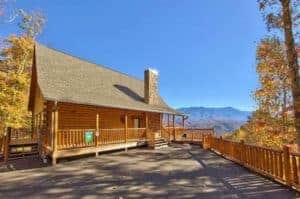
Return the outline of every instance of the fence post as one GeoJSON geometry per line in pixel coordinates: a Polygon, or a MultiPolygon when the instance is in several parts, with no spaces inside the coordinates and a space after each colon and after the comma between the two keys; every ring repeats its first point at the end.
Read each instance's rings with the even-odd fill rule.
{"type": "Polygon", "coordinates": [[[205,150],[209,149],[209,143],[208,145],[209,139],[210,138],[206,135],[203,135],[203,140],[202,138],[203,142],[203,147],[205,150]]]}
{"type": "Polygon", "coordinates": [[[220,140],[219,144],[219,146],[218,149],[219,147],[219,152],[223,155],[224,154],[223,147],[224,145],[222,136],[220,136],[219,142],[220,140]]]}
{"type": "Polygon", "coordinates": [[[4,152],[4,162],[6,163],[8,159],[9,151],[9,145],[11,137],[11,127],[8,127],[7,129],[7,133],[5,137],[5,141],[4,152]]]}
{"type": "Polygon", "coordinates": [[[292,184],[291,179],[291,169],[290,160],[289,147],[287,146],[283,146],[283,151],[284,167],[284,173],[286,182],[289,187],[292,184]]]}
{"type": "Polygon", "coordinates": [[[240,140],[240,147],[239,160],[240,160],[243,165],[244,163],[244,156],[243,158],[244,152],[244,140],[240,140]]]}

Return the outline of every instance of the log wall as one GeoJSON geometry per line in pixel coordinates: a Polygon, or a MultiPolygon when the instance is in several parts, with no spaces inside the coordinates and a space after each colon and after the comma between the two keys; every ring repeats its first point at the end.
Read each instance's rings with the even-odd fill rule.
{"type": "MultiPolygon", "coordinates": [[[[133,120],[139,117],[141,124],[140,128],[145,127],[145,113],[140,111],[125,110],[112,108],[98,107],[85,105],[81,105],[68,103],[60,103],[58,106],[59,115],[58,126],[59,129],[96,129],[96,122],[97,114],[99,114],[99,129],[107,129],[124,128],[125,124],[125,115],[127,112],[128,118],[128,128],[134,128],[133,120]]],[[[149,129],[156,131],[160,129],[160,113],[149,113],[149,129]]]]}

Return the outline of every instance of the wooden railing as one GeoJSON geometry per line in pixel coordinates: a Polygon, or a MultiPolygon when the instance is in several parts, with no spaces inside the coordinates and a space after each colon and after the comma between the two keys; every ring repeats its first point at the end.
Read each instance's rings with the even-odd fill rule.
{"type": "Polygon", "coordinates": [[[300,188],[300,178],[299,180],[300,172],[300,153],[289,153],[289,147],[285,146],[280,150],[245,144],[243,141],[239,142],[235,142],[218,138],[211,136],[204,136],[204,148],[209,148],[225,157],[246,167],[254,171],[269,177],[279,182],[299,190],[300,188]]]}
{"type": "Polygon", "coordinates": [[[95,144],[95,130],[93,129],[69,129],[67,130],[58,130],[57,137],[57,149],[61,149],[78,148],[83,147],[94,146],[95,144]],[[88,143],[85,139],[85,133],[88,132],[92,132],[93,134],[93,140],[92,140],[89,142],[88,143]]]}
{"type": "Polygon", "coordinates": [[[127,139],[129,141],[134,141],[145,140],[146,138],[146,128],[128,128],[127,139]]]}
{"type": "Polygon", "coordinates": [[[40,135],[40,139],[42,144],[42,146],[51,147],[52,145],[51,140],[52,142],[51,134],[45,131],[46,132],[42,132],[40,135]]]}
{"type": "Polygon", "coordinates": [[[194,128],[190,128],[174,127],[176,128],[170,127],[164,127],[162,130],[162,137],[169,141],[188,142],[202,142],[204,136],[208,135],[212,135],[214,134],[214,130],[212,129],[206,129],[194,128]]]}
{"type": "Polygon", "coordinates": [[[62,129],[58,130],[57,137],[57,150],[65,149],[78,148],[85,147],[98,146],[110,144],[117,144],[121,143],[137,141],[141,140],[146,141],[146,128],[128,128],[126,133],[124,127],[119,129],[100,129],[98,134],[95,129],[68,129],[64,130],[62,129]],[[92,140],[86,140],[86,133],[89,132],[92,134],[92,140]]]}
{"type": "Polygon", "coordinates": [[[169,127],[163,127],[161,130],[161,136],[166,140],[169,142],[172,140],[172,136],[174,129],[175,128],[169,127]]]}
{"type": "Polygon", "coordinates": [[[123,128],[119,128],[121,129],[101,129],[98,137],[97,138],[97,143],[101,145],[108,144],[113,144],[124,143],[125,141],[125,129],[123,128]]]}
{"type": "Polygon", "coordinates": [[[211,135],[214,133],[213,129],[201,129],[192,128],[188,129],[175,129],[175,141],[192,142],[201,142],[203,141],[203,137],[207,135],[211,135]]]}
{"type": "Polygon", "coordinates": [[[0,135],[0,157],[3,156],[4,156],[5,140],[6,142],[5,138],[5,135],[0,135]]]}
{"type": "Polygon", "coordinates": [[[11,129],[11,135],[10,137],[11,141],[15,141],[16,140],[20,141],[21,140],[28,140],[32,139],[32,132],[31,132],[26,129],[11,129]]]}

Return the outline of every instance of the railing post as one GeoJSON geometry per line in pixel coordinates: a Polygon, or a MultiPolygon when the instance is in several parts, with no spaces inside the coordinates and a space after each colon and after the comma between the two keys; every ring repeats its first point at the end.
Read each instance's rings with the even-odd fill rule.
{"type": "Polygon", "coordinates": [[[283,146],[283,152],[284,166],[284,170],[285,180],[288,186],[291,186],[292,183],[291,178],[292,180],[291,175],[291,169],[290,160],[289,147],[287,146],[283,146]]]}
{"type": "Polygon", "coordinates": [[[220,141],[219,144],[219,150],[222,155],[223,155],[223,148],[224,144],[223,143],[223,139],[221,135],[219,141],[220,141]]]}
{"type": "MultiPolygon", "coordinates": [[[[100,134],[99,133],[99,113],[97,113],[96,116],[96,131],[94,136],[95,142],[95,147],[99,146],[98,145],[98,138],[100,134]]],[[[98,152],[96,148],[96,151],[95,156],[97,157],[98,156],[98,152]]]]}
{"type": "Polygon", "coordinates": [[[4,152],[4,162],[6,163],[8,160],[9,151],[9,147],[11,136],[11,127],[8,127],[7,129],[7,133],[5,137],[5,141],[4,152]]]}
{"type": "Polygon", "coordinates": [[[151,132],[149,130],[149,120],[148,113],[145,113],[145,121],[146,135],[148,146],[148,147],[152,148],[153,146],[153,142],[151,132]]]}
{"type": "Polygon", "coordinates": [[[239,156],[239,160],[243,165],[244,163],[244,156],[243,158],[244,152],[244,140],[240,140],[240,147],[239,156]]]}
{"type": "Polygon", "coordinates": [[[209,135],[202,135],[203,147],[206,151],[208,149],[211,147],[209,145],[210,139],[209,135]]]}
{"type": "Polygon", "coordinates": [[[128,126],[128,116],[126,112],[125,117],[125,151],[127,151],[127,140],[128,126]]]}
{"type": "Polygon", "coordinates": [[[173,137],[174,141],[176,141],[176,137],[175,126],[175,115],[173,115],[173,122],[172,120],[173,124],[173,137]]]}
{"type": "Polygon", "coordinates": [[[58,148],[57,144],[58,144],[57,140],[58,132],[58,108],[56,103],[53,115],[53,120],[54,118],[53,125],[53,146],[52,161],[52,165],[56,165],[56,156],[55,152],[57,151],[57,146],[58,148]]]}
{"type": "MultiPolygon", "coordinates": [[[[96,133],[95,138],[95,145],[97,148],[98,144],[99,130],[99,113],[97,113],[96,116],[96,131],[95,135],[96,133]]],[[[96,153],[96,157],[98,154],[99,153],[96,153]]]]}

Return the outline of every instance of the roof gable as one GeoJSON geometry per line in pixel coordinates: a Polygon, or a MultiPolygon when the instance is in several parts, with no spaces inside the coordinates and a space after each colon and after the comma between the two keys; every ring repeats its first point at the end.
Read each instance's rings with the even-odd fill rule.
{"type": "Polygon", "coordinates": [[[43,96],[46,100],[75,103],[109,107],[157,112],[176,113],[176,111],[169,107],[160,97],[158,105],[150,105],[144,102],[144,81],[110,69],[105,67],[88,62],[62,52],[37,44],[35,45],[35,59],[37,82],[43,96]]]}

